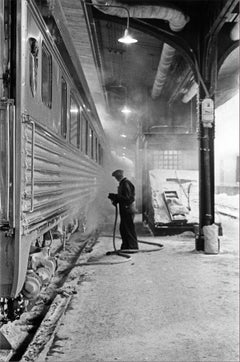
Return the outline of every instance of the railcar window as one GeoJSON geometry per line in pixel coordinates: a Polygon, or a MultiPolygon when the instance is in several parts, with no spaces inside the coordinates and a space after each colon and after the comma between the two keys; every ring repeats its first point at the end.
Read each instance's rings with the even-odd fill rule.
{"type": "Polygon", "coordinates": [[[89,127],[89,138],[90,152],[90,156],[93,160],[94,156],[94,142],[93,129],[92,131],[91,127],[89,127]]]}
{"type": "Polygon", "coordinates": [[[33,98],[36,94],[37,90],[37,83],[38,65],[38,58],[39,48],[37,40],[34,38],[29,38],[29,80],[30,88],[33,98]]]}
{"type": "Polygon", "coordinates": [[[42,100],[45,105],[50,108],[51,108],[52,104],[52,59],[51,55],[48,51],[44,43],[42,45],[42,100]]]}
{"type": "Polygon", "coordinates": [[[67,84],[63,77],[62,79],[61,84],[61,135],[65,138],[66,138],[67,132],[67,84]]]}
{"type": "Polygon", "coordinates": [[[80,112],[79,107],[76,101],[73,96],[71,96],[70,109],[70,143],[79,148],[80,142],[80,112]]]}
{"type": "Polygon", "coordinates": [[[83,153],[84,149],[84,117],[82,108],[80,105],[80,139],[79,137],[80,145],[80,149],[83,153]]]}
{"type": "Polygon", "coordinates": [[[102,165],[103,165],[103,150],[100,144],[99,145],[99,164],[102,165]]]}
{"type": "Polygon", "coordinates": [[[84,154],[85,153],[86,145],[85,147],[86,143],[86,121],[85,116],[83,111],[81,111],[81,150],[84,154]]]}
{"type": "Polygon", "coordinates": [[[98,141],[96,135],[95,137],[95,147],[94,152],[95,150],[95,157],[94,157],[96,162],[98,162],[98,141]]]}
{"type": "Polygon", "coordinates": [[[89,121],[85,120],[85,154],[88,155],[88,149],[89,141],[88,143],[89,137],[89,129],[88,122],[89,121]]]}
{"type": "Polygon", "coordinates": [[[78,147],[82,152],[83,148],[82,135],[83,131],[83,127],[82,122],[83,124],[82,117],[83,113],[82,110],[83,112],[82,106],[80,106],[79,111],[79,132],[78,143],[78,147]]]}
{"type": "Polygon", "coordinates": [[[102,145],[98,144],[98,163],[101,164],[100,160],[101,154],[101,146],[102,145]]]}

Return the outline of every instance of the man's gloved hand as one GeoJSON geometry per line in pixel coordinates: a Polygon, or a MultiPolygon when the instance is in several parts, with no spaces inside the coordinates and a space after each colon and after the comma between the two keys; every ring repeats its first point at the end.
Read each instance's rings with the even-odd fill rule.
{"type": "Polygon", "coordinates": [[[113,193],[109,193],[108,196],[109,199],[111,200],[115,200],[117,195],[113,193]]]}
{"type": "Polygon", "coordinates": [[[111,193],[110,194],[109,192],[108,197],[112,202],[115,206],[116,205],[118,201],[117,198],[117,194],[111,193]]]}

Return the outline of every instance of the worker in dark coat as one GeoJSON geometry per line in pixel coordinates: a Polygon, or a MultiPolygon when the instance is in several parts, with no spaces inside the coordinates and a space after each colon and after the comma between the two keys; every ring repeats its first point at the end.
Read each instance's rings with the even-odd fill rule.
{"type": "Polygon", "coordinates": [[[109,198],[111,199],[113,204],[115,205],[119,204],[120,216],[120,232],[122,240],[121,250],[134,249],[138,249],[138,244],[137,237],[135,229],[134,221],[135,209],[134,205],[135,199],[135,188],[133,184],[124,176],[124,170],[117,170],[112,173],[112,175],[119,183],[118,190],[118,194],[109,194],[109,198]]]}

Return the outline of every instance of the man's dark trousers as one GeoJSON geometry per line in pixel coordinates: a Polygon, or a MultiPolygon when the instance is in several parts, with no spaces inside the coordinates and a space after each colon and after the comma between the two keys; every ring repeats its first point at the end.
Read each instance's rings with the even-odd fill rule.
{"type": "Polygon", "coordinates": [[[128,213],[130,212],[125,210],[120,207],[120,218],[121,216],[120,225],[120,232],[122,240],[121,250],[122,249],[138,249],[138,245],[137,238],[135,230],[134,221],[134,213],[128,213]]]}

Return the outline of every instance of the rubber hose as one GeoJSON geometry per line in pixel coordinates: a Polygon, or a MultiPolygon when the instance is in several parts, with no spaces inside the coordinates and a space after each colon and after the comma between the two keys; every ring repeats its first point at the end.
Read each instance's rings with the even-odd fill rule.
{"type": "Polygon", "coordinates": [[[133,258],[128,254],[135,253],[144,252],[148,252],[159,251],[163,249],[164,245],[159,243],[155,243],[139,240],[138,239],[138,243],[139,243],[156,246],[158,248],[141,250],[137,249],[118,249],[117,250],[115,241],[116,237],[116,230],[118,215],[118,209],[117,205],[113,205],[115,206],[115,217],[113,231],[113,251],[109,251],[105,254],[108,255],[118,255],[125,258],[125,260],[114,261],[102,262],[93,262],[79,263],[74,265],[74,267],[81,266],[102,265],[111,265],[118,264],[130,261],[133,258]]]}
{"type": "Polygon", "coordinates": [[[111,255],[111,254],[115,253],[122,256],[126,256],[130,253],[147,252],[159,251],[163,249],[164,245],[159,243],[154,243],[141,240],[137,240],[138,242],[144,244],[158,246],[156,247],[158,248],[141,250],[137,249],[122,249],[118,250],[116,247],[115,241],[116,235],[116,229],[118,214],[118,210],[117,205],[113,205],[115,206],[115,218],[113,232],[113,244],[114,252],[107,252],[107,255],[111,255]]]}

